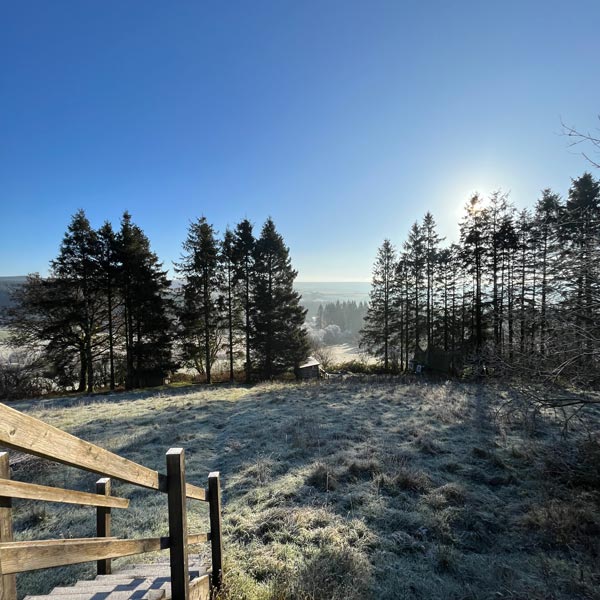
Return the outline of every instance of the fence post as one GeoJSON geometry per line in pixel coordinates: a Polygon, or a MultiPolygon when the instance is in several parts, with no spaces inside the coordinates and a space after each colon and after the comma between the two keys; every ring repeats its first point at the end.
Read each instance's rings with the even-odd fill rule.
{"type": "Polygon", "coordinates": [[[172,600],[189,600],[189,576],[187,546],[187,520],[185,466],[184,461],[184,448],[170,448],[166,455],[169,526],[169,541],[172,600]]]}
{"type": "MultiPolygon", "coordinates": [[[[97,507],[97,537],[110,537],[111,533],[111,507],[97,507]]],[[[96,493],[102,495],[107,496],[111,495],[111,478],[101,478],[96,483],[96,493]]],[[[97,574],[102,575],[106,575],[111,574],[111,559],[97,560],[97,574]]]]}
{"type": "Polygon", "coordinates": [[[221,502],[220,481],[220,476],[219,472],[210,472],[208,479],[208,491],[210,522],[211,552],[212,550],[212,587],[217,590],[221,588],[223,575],[222,570],[223,553],[222,532],[221,502]]]}
{"type": "MultiPolygon", "coordinates": [[[[5,497],[0,497],[0,543],[13,541],[12,516],[12,503],[11,498],[5,497]]],[[[0,600],[16,600],[16,576],[13,574],[5,575],[1,575],[1,564],[0,567],[0,600]]],[[[5,452],[0,452],[0,478],[10,479],[9,455],[5,452]]]]}

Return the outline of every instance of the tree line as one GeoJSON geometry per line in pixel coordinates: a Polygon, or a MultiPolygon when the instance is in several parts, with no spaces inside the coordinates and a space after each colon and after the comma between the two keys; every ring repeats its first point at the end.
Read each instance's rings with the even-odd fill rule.
{"type": "MultiPolygon", "coordinates": [[[[313,349],[313,354],[322,345],[328,346],[343,343],[356,343],[360,331],[364,322],[364,317],[367,311],[367,302],[350,300],[351,301],[337,301],[317,304],[312,317],[307,317],[306,326],[313,349]]],[[[309,310],[307,315],[311,315],[309,310]]]]}
{"type": "Polygon", "coordinates": [[[358,334],[362,327],[367,310],[367,302],[359,301],[342,301],[338,300],[335,302],[330,302],[323,304],[319,304],[315,320],[315,325],[317,329],[325,329],[329,326],[333,325],[338,327],[342,333],[347,333],[352,337],[358,334]]]}
{"type": "Polygon", "coordinates": [[[258,237],[253,234],[253,225],[247,220],[241,221],[233,230],[227,229],[221,239],[204,217],[191,223],[180,260],[174,267],[180,278],[173,286],[165,268],[151,248],[149,239],[128,212],[124,212],[118,231],[107,221],[98,229],[93,228],[81,209],[73,217],[63,238],[58,255],[51,263],[48,278],[33,273],[13,294],[11,306],[4,311],[11,347],[27,352],[28,371],[60,388],[92,392],[95,388],[123,386],[128,389],[154,384],[180,367],[193,368],[211,383],[213,366],[218,357],[227,358],[230,381],[234,380],[234,370],[242,358],[245,381],[270,378],[298,365],[309,353],[304,325],[305,310],[299,305],[300,297],[292,288],[296,273],[292,267],[289,251],[271,218],[267,219],[258,237]]]}
{"type": "Polygon", "coordinates": [[[387,238],[378,251],[374,266],[369,308],[361,334],[361,346],[381,360],[385,370],[408,369],[411,361],[456,371],[466,364],[489,367],[504,373],[511,371],[556,378],[567,375],[585,383],[598,383],[600,348],[600,183],[588,172],[572,181],[566,200],[550,189],[545,189],[533,207],[518,211],[505,194],[498,190],[485,199],[477,193],[467,202],[460,226],[460,240],[444,246],[431,213],[412,225],[399,252],[387,238]]]}

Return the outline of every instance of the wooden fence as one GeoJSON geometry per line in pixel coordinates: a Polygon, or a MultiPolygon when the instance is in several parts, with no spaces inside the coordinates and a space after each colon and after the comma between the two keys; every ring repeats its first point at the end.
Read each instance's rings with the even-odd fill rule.
{"type": "Polygon", "coordinates": [[[10,480],[8,453],[0,453],[0,600],[16,600],[15,574],[20,572],[92,561],[97,561],[98,574],[111,574],[111,559],[160,550],[169,549],[170,555],[172,600],[185,600],[205,596],[208,589],[218,590],[222,582],[222,539],[220,481],[218,472],[209,473],[207,489],[187,483],[185,475],[184,449],[172,447],[166,454],[166,475],[133,462],[0,403],[0,445],[103,475],[96,485],[96,494],[14,481],[10,480]],[[16,498],[95,506],[97,513],[97,538],[62,539],[18,542],[13,540],[11,500],[16,498]],[[120,539],[111,536],[111,509],[127,509],[130,500],[111,496],[111,477],[116,479],[167,494],[169,531],[169,537],[137,539],[120,539]],[[190,582],[188,567],[188,545],[211,541],[212,572],[190,582]],[[186,498],[209,502],[210,532],[189,534],[187,525],[186,498]]]}

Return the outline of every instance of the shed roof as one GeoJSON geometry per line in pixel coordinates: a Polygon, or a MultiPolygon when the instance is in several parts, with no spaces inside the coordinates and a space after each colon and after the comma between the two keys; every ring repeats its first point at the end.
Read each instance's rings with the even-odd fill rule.
{"type": "Polygon", "coordinates": [[[309,356],[306,362],[299,366],[300,369],[307,368],[320,365],[320,363],[318,360],[311,356],[309,356]]]}

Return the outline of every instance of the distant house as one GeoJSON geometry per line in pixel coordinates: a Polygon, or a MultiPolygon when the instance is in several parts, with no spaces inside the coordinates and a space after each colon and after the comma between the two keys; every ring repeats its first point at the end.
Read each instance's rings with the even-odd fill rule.
{"type": "Polygon", "coordinates": [[[322,369],[318,360],[311,356],[309,356],[306,362],[299,366],[296,371],[296,375],[298,379],[303,380],[314,379],[318,379],[326,374],[324,370],[322,369]]]}

